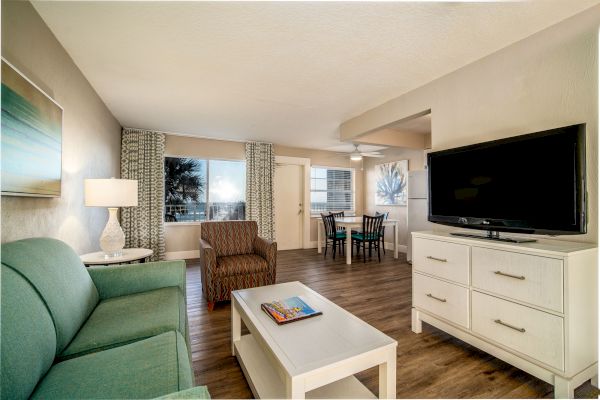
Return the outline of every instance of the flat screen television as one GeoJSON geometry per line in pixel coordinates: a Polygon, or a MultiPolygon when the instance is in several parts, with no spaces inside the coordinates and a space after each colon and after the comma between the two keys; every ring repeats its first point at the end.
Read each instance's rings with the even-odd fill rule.
{"type": "Polygon", "coordinates": [[[447,225],[478,229],[499,232],[531,233],[556,235],[561,234],[581,234],[586,232],[585,130],[585,124],[580,124],[436,152],[428,153],[429,197],[429,221],[447,225]]]}

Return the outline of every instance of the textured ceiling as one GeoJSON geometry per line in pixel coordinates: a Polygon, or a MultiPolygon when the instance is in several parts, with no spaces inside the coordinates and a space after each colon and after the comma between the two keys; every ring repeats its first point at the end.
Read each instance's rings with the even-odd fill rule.
{"type": "Polygon", "coordinates": [[[122,125],[217,138],[263,140],[285,145],[326,149],[339,145],[338,128],[340,123],[388,100],[459,68],[600,2],[596,0],[541,0],[524,2],[435,3],[431,2],[66,2],[34,2],[34,6],[112,112],[122,125]]]}

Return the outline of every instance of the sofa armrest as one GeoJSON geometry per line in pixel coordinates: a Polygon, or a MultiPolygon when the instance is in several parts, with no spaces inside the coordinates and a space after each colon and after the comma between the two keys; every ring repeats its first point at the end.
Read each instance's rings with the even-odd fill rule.
{"type": "Polygon", "coordinates": [[[104,299],[138,293],[161,288],[178,286],[182,292],[185,299],[186,291],[186,264],[182,259],[177,261],[165,261],[124,265],[94,266],[87,268],[87,269],[99,293],[101,299],[104,299]]]}
{"type": "Polygon", "coordinates": [[[211,399],[210,395],[206,386],[197,386],[184,390],[183,390],[159,397],[156,399],[211,399]]]}
{"type": "Polygon", "coordinates": [[[272,274],[271,283],[275,283],[276,273],[276,265],[277,247],[277,243],[273,241],[262,238],[257,236],[254,241],[253,245],[254,249],[254,253],[260,256],[266,260],[268,264],[270,274],[272,274]]]}
{"type": "Polygon", "coordinates": [[[213,282],[215,275],[217,265],[216,260],[216,253],[213,247],[204,239],[199,239],[200,249],[200,255],[199,253],[201,277],[203,292],[209,302],[213,302],[214,300],[210,294],[208,289],[213,287],[213,282]]]}

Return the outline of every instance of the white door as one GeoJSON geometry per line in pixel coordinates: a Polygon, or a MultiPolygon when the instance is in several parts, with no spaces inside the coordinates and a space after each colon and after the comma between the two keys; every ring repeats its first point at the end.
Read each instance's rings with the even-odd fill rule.
{"type": "Polygon", "coordinates": [[[291,164],[276,164],[274,187],[275,195],[275,232],[278,250],[285,250],[302,248],[303,228],[303,166],[291,164]]]}

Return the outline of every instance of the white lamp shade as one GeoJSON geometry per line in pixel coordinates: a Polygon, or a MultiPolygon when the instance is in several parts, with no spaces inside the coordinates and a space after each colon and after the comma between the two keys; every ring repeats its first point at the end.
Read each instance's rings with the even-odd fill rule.
{"type": "Polygon", "coordinates": [[[106,207],[129,207],[138,205],[138,180],[116,179],[84,179],[85,206],[106,207]]]}

